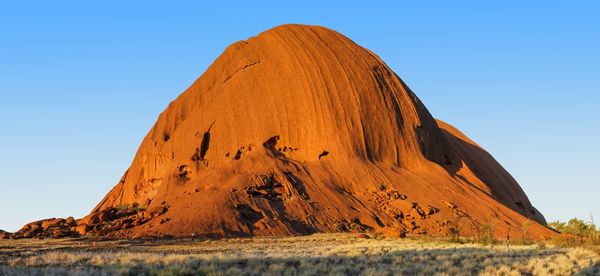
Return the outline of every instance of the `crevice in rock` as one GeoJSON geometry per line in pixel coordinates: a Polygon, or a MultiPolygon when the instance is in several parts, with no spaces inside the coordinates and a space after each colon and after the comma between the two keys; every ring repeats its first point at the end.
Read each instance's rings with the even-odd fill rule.
{"type": "MultiPolygon", "coordinates": [[[[279,140],[280,140],[280,136],[276,135],[271,137],[264,142],[263,145],[267,150],[269,152],[274,156],[272,157],[278,158],[285,159],[286,155],[282,152],[283,148],[279,147],[279,148],[276,147],[279,140]]],[[[291,147],[288,148],[291,149],[291,147]]]]}
{"type": "Polygon", "coordinates": [[[325,150],[326,151],[323,151],[320,155],[319,153],[318,159],[322,159],[321,158],[326,156],[329,155],[329,152],[325,150]]]}
{"type": "Polygon", "coordinates": [[[284,175],[286,179],[291,185],[293,189],[297,191],[300,196],[306,200],[310,201],[311,199],[310,197],[306,191],[303,181],[292,173],[293,172],[284,172],[284,175]]]}
{"type": "Polygon", "coordinates": [[[446,154],[444,154],[444,164],[447,165],[451,165],[453,164],[450,159],[448,155],[446,154]]]}
{"type": "Polygon", "coordinates": [[[213,123],[209,126],[208,130],[204,133],[201,143],[200,148],[200,159],[203,160],[209,148],[210,140],[210,131],[215,122],[214,120],[213,123]]]}
{"type": "Polygon", "coordinates": [[[518,207],[522,209],[525,209],[524,204],[520,201],[518,201],[514,203],[518,206],[516,207],[518,207]]]}
{"type": "Polygon", "coordinates": [[[264,142],[263,145],[264,147],[273,151],[274,150],[276,150],[275,147],[280,138],[281,137],[277,135],[272,137],[271,137],[264,142]]]}
{"type": "Polygon", "coordinates": [[[283,185],[281,180],[276,173],[270,173],[266,174],[257,175],[253,176],[250,181],[251,185],[246,188],[246,193],[248,197],[261,197],[270,200],[276,200],[280,201],[284,199],[282,198],[283,190],[283,185]]]}
{"type": "Polygon", "coordinates": [[[239,160],[241,158],[243,151],[243,147],[239,149],[238,149],[234,157],[235,160],[239,160]]]}
{"type": "Polygon", "coordinates": [[[223,82],[224,83],[225,83],[231,79],[233,77],[239,72],[243,70],[248,69],[248,68],[258,64],[260,63],[260,60],[257,61],[249,64],[248,64],[238,69],[233,73],[225,78],[223,82]]]}
{"type": "Polygon", "coordinates": [[[237,211],[242,222],[246,224],[247,225],[251,225],[257,222],[265,216],[260,212],[254,209],[250,206],[246,204],[237,204],[235,207],[237,211]]]}
{"type": "Polygon", "coordinates": [[[180,165],[178,168],[178,173],[177,175],[178,179],[181,183],[185,182],[189,180],[189,175],[191,172],[187,165],[180,165]]]}
{"type": "Polygon", "coordinates": [[[194,154],[191,159],[193,161],[203,161],[209,148],[211,135],[210,136],[210,131],[215,122],[216,121],[213,121],[207,130],[203,135],[199,148],[196,148],[196,150],[194,154]]]}

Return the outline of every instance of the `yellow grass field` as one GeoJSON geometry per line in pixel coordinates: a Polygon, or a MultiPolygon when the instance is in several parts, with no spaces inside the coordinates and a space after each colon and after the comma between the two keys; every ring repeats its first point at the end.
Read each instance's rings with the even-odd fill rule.
{"type": "Polygon", "coordinates": [[[211,240],[188,239],[168,240],[97,241],[84,239],[42,240],[0,240],[0,275],[38,274],[83,275],[232,275],[391,275],[437,274],[442,275],[600,275],[600,255],[588,249],[578,248],[562,248],[539,245],[485,245],[469,243],[452,243],[442,240],[418,238],[397,239],[377,238],[361,238],[354,234],[317,234],[309,236],[289,237],[266,237],[211,240]]]}

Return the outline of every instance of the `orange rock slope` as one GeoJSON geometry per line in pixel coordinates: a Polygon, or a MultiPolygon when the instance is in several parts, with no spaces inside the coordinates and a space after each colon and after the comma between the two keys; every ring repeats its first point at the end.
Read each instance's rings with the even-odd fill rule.
{"type": "Polygon", "coordinates": [[[283,25],[229,46],[198,80],[167,107],[143,141],[130,167],[120,181],[87,217],[80,220],[70,229],[79,233],[126,237],[153,236],[194,236],[296,235],[317,232],[375,231],[414,234],[447,235],[459,232],[463,235],[476,235],[489,230],[498,237],[529,235],[533,238],[549,237],[555,233],[544,226],[544,218],[532,205],[516,181],[484,150],[453,127],[432,117],[423,104],[393,71],[375,54],[335,31],[319,26],[283,25]]]}

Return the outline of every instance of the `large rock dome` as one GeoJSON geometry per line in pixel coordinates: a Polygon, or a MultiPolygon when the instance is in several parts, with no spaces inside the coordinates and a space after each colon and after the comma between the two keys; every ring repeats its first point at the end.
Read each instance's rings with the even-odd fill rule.
{"type": "Polygon", "coordinates": [[[519,185],[486,151],[448,124],[433,118],[420,100],[378,56],[335,31],[320,26],[284,25],[269,30],[247,40],[237,42],[227,48],[198,80],[167,107],[143,141],[130,167],[121,180],[85,219],[78,221],[86,229],[79,231],[125,237],[148,236],[188,236],[291,235],[318,232],[360,231],[391,229],[410,234],[447,235],[457,231],[474,236],[484,225],[491,226],[496,236],[518,235],[526,221],[533,221],[528,230],[534,237],[548,236],[553,233],[543,226],[544,218],[532,205],[519,185]],[[132,224],[111,224],[118,216],[106,214],[108,210],[131,209],[133,205],[144,219],[132,224]]]}

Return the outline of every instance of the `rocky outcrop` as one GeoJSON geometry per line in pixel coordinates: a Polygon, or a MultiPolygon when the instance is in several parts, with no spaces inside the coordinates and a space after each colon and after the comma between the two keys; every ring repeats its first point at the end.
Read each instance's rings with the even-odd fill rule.
{"type": "Polygon", "coordinates": [[[140,208],[138,204],[122,205],[118,207],[107,208],[93,214],[82,219],[76,220],[72,217],[64,218],[51,218],[28,223],[15,233],[10,233],[0,230],[0,239],[42,238],[53,238],[76,237],[84,236],[85,237],[110,237],[119,232],[134,227],[139,226],[151,220],[160,216],[168,211],[168,205],[164,204],[150,210],[140,208]]]}
{"type": "Polygon", "coordinates": [[[53,218],[41,220],[29,223],[24,226],[16,232],[10,235],[10,238],[16,239],[23,238],[57,238],[77,236],[77,234],[74,230],[77,224],[73,217],[69,217],[65,219],[61,218],[53,218]]]}
{"type": "Polygon", "coordinates": [[[98,236],[110,236],[114,233],[144,224],[151,219],[155,218],[166,212],[169,208],[165,206],[148,211],[144,209],[140,208],[138,204],[134,204],[130,205],[122,205],[117,208],[109,208],[96,212],[91,215],[79,220],[75,229],[79,235],[98,236]]]}
{"type": "MultiPolygon", "coordinates": [[[[229,46],[204,74],[166,108],[142,142],[130,167],[119,182],[93,210],[69,230],[78,234],[123,237],[158,236],[222,236],[293,235],[320,232],[380,232],[387,236],[422,235],[475,235],[482,225],[490,225],[497,237],[504,237],[520,233],[524,223],[531,221],[530,236],[544,238],[555,234],[544,226],[544,218],[532,205],[516,181],[483,149],[448,124],[433,118],[424,105],[396,74],[376,55],[335,31],[317,26],[283,25],[229,46]]],[[[32,226],[30,233],[48,233],[43,227],[32,226]]]]}
{"type": "Polygon", "coordinates": [[[7,231],[0,230],[0,240],[5,239],[11,238],[10,237],[10,233],[6,232],[7,231]]]}

